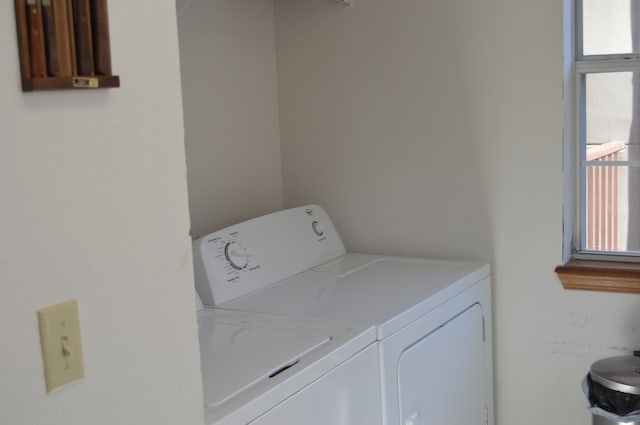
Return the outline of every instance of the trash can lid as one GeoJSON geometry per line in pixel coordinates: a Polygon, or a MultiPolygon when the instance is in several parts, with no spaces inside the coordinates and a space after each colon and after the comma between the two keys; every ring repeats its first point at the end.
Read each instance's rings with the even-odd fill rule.
{"type": "Polygon", "coordinates": [[[591,365],[590,377],[596,382],[612,390],[631,394],[640,395],[640,351],[635,351],[633,356],[620,356],[607,358],[597,361],[591,365]]]}

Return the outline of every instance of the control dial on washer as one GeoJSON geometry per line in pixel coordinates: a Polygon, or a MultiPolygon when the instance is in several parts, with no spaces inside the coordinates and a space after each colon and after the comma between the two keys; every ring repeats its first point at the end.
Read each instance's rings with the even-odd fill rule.
{"type": "Polygon", "coordinates": [[[229,242],[225,245],[224,252],[225,258],[232,267],[237,270],[241,270],[247,267],[249,255],[244,247],[238,242],[233,241],[229,242]]]}
{"type": "Polygon", "coordinates": [[[323,236],[324,232],[323,226],[317,221],[313,221],[312,224],[312,228],[314,232],[317,236],[323,236]]]}

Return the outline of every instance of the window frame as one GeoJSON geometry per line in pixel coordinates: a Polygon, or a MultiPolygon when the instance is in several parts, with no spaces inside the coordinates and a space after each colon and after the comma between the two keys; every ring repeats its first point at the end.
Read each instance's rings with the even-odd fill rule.
{"type": "Polygon", "coordinates": [[[563,32],[563,93],[565,108],[565,126],[563,131],[564,147],[563,151],[564,181],[566,191],[563,218],[563,264],[554,269],[565,289],[631,293],[640,293],[640,257],[618,253],[612,255],[604,253],[587,253],[581,251],[582,219],[582,198],[585,194],[584,185],[585,180],[581,175],[581,160],[586,159],[585,126],[586,119],[585,87],[586,75],[594,72],[640,71],[640,54],[583,55],[583,31],[582,10],[583,0],[564,0],[563,5],[565,30],[563,32]]]}
{"type": "MultiPolygon", "coordinates": [[[[586,216],[584,199],[586,192],[586,168],[582,166],[586,159],[586,78],[588,74],[626,72],[640,72],[640,53],[622,53],[598,55],[584,55],[583,48],[583,0],[574,0],[575,12],[573,34],[573,77],[575,86],[573,95],[575,116],[573,142],[575,182],[575,196],[572,258],[577,259],[616,262],[640,262],[640,254],[618,252],[594,251],[584,250],[582,240],[586,233],[586,216]]],[[[623,164],[610,163],[610,165],[630,165],[628,160],[623,164]]]]}

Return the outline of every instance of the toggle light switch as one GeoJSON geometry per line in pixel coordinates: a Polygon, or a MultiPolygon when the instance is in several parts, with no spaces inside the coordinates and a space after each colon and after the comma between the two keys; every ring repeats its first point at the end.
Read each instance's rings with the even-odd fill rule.
{"type": "Polygon", "coordinates": [[[77,300],[71,300],[63,303],[41,309],[38,314],[42,353],[44,362],[46,387],[47,393],[84,377],[84,369],[82,355],[77,300]]]}

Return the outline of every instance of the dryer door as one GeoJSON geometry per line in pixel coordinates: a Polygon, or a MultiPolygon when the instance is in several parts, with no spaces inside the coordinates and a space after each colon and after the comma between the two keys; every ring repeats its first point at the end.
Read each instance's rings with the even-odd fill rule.
{"type": "Polygon", "coordinates": [[[485,357],[483,330],[483,314],[480,305],[474,304],[405,350],[401,356],[398,368],[398,379],[401,425],[426,425],[430,424],[449,425],[481,425],[485,423],[486,412],[485,407],[485,357]]]}

